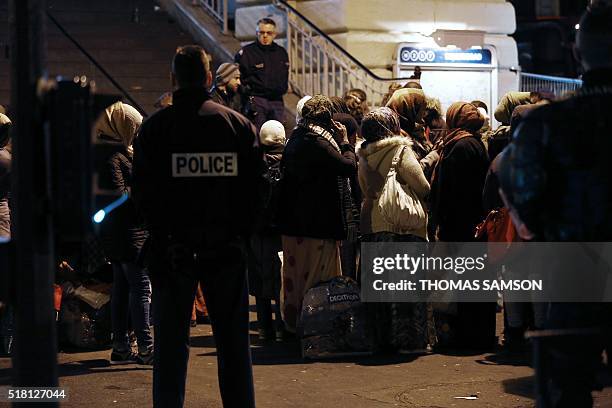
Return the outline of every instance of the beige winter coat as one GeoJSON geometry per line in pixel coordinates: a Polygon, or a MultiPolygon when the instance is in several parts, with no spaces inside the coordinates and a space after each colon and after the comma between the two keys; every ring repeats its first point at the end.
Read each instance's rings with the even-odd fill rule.
{"type": "Polygon", "coordinates": [[[377,200],[382,190],[394,156],[397,150],[403,146],[407,146],[398,165],[399,182],[408,184],[421,201],[423,208],[427,209],[425,200],[430,191],[430,186],[424,175],[421,167],[411,147],[411,142],[408,138],[401,136],[394,136],[369,144],[359,150],[359,167],[358,171],[359,181],[363,194],[363,202],[361,212],[361,234],[367,234],[381,232],[391,232],[401,234],[412,234],[426,239],[426,227],[418,230],[410,231],[400,230],[393,225],[386,222],[378,210],[377,200]]]}

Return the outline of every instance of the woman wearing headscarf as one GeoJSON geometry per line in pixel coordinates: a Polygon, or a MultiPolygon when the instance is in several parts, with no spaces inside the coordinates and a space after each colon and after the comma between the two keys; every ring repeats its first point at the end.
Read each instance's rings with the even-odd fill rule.
{"type": "MultiPolygon", "coordinates": [[[[482,203],[482,194],[489,163],[487,152],[478,132],[484,124],[484,119],[477,107],[467,102],[456,102],[448,108],[446,116],[448,131],[442,150],[440,161],[434,173],[432,185],[432,208],[437,227],[437,236],[439,241],[454,242],[473,242],[476,227],[486,216],[482,203]]],[[[471,348],[480,348],[495,345],[495,303],[449,303],[445,311],[436,313],[436,324],[439,329],[438,338],[440,346],[471,348]]]]}
{"type": "Polygon", "coordinates": [[[306,95],[299,100],[296,106],[296,124],[298,124],[302,119],[302,111],[305,103],[313,97],[309,95],[306,95]]]}
{"type": "Polygon", "coordinates": [[[511,124],[513,111],[518,106],[531,104],[530,92],[507,92],[501,99],[494,113],[495,119],[500,122],[500,126],[490,134],[487,140],[487,146],[489,157],[491,161],[509,144],[512,136],[511,131],[511,124]]]}
{"type": "Polygon", "coordinates": [[[468,102],[456,102],[447,109],[446,120],[448,131],[445,139],[440,161],[434,175],[432,193],[432,203],[434,215],[438,226],[438,238],[443,241],[456,242],[473,242],[475,228],[482,220],[485,214],[481,202],[482,193],[489,162],[485,147],[479,137],[478,132],[484,123],[484,119],[476,107],[468,102]]]}
{"type": "Polygon", "coordinates": [[[421,135],[416,135],[416,124],[420,122],[426,113],[427,101],[426,97],[423,91],[419,89],[407,88],[402,88],[393,93],[386,106],[395,111],[399,117],[401,129],[405,135],[409,136],[413,142],[413,149],[418,160],[420,160],[426,156],[431,149],[431,145],[427,143],[426,139],[421,135]]]}
{"type": "Polygon", "coordinates": [[[265,206],[261,218],[249,240],[248,269],[249,293],[255,297],[259,336],[260,340],[269,340],[275,337],[277,341],[282,341],[284,334],[280,310],[281,268],[281,263],[278,254],[282,250],[281,237],[273,220],[275,216],[272,202],[279,186],[280,170],[280,165],[286,140],[285,129],[282,123],[275,120],[268,120],[262,126],[259,133],[259,140],[264,153],[265,171],[265,182],[263,188],[265,192],[265,206]],[[272,320],[273,313],[276,318],[272,320]],[[276,302],[274,307],[272,301],[276,302]]]}
{"type": "MultiPolygon", "coordinates": [[[[2,113],[3,109],[0,109],[0,241],[4,239],[9,239],[11,235],[10,209],[9,205],[11,178],[11,154],[10,133],[11,121],[7,116],[2,113]]],[[[0,304],[0,354],[10,354],[13,342],[12,332],[13,326],[13,313],[9,306],[3,308],[0,304]]],[[[7,273],[3,270],[1,273],[7,273]]]]}
{"type": "Polygon", "coordinates": [[[282,315],[287,330],[294,332],[298,322],[305,293],[318,283],[341,275],[338,242],[355,233],[350,221],[352,206],[348,177],[356,173],[356,159],[353,146],[349,145],[345,128],[332,119],[332,104],[328,97],[315,95],[303,105],[302,118],[288,141],[283,154],[282,167],[282,177],[278,223],[282,235],[283,257],[281,300],[282,315]]]}
{"type": "MultiPolygon", "coordinates": [[[[341,263],[343,275],[357,280],[357,260],[359,259],[360,243],[358,234],[352,234],[352,240],[343,240],[341,243],[340,255],[341,253],[341,263]]],[[[363,140],[359,136],[359,126],[355,120],[350,114],[344,113],[333,113],[333,119],[341,124],[346,128],[348,140],[357,152],[363,140]]],[[[356,225],[358,231],[362,196],[357,176],[355,173],[353,176],[349,177],[349,181],[352,197],[353,210],[351,222],[356,225]]],[[[334,100],[330,99],[334,105],[334,100]]],[[[343,99],[336,98],[340,101],[343,99]]]]}
{"type": "MultiPolygon", "coordinates": [[[[365,116],[362,122],[361,131],[365,141],[359,151],[359,180],[363,195],[361,219],[362,242],[425,242],[427,238],[426,198],[429,193],[430,187],[412,149],[412,143],[410,139],[400,135],[400,120],[396,113],[388,107],[375,109],[365,116]],[[416,228],[407,228],[400,224],[399,220],[390,220],[379,210],[379,199],[394,160],[397,160],[396,169],[397,176],[416,196],[420,200],[422,219],[414,223],[416,228]]],[[[369,305],[369,321],[375,337],[377,348],[381,350],[388,349],[404,351],[421,351],[426,349],[428,343],[427,334],[427,309],[424,303],[382,303],[369,305]]]]}
{"type": "MultiPolygon", "coordinates": [[[[145,270],[136,262],[147,235],[130,197],[126,202],[108,214],[100,225],[100,237],[106,257],[110,260],[113,270],[113,286],[111,300],[111,317],[113,332],[113,349],[110,360],[111,364],[125,364],[129,363],[152,364],[153,360],[151,332],[149,328],[150,282],[145,270]],[[128,315],[130,316],[138,344],[138,355],[132,352],[128,336],[128,315]]],[[[118,101],[106,109],[95,124],[96,142],[99,150],[105,152],[98,169],[98,187],[101,193],[97,208],[101,208],[125,193],[129,196],[131,191],[132,157],[132,144],[142,122],[142,115],[131,106],[118,101]]]]}
{"type": "Polygon", "coordinates": [[[0,112],[0,238],[10,238],[11,234],[11,230],[9,202],[9,196],[11,180],[10,176],[11,172],[11,158],[10,135],[9,131],[12,123],[10,119],[5,115],[0,112]]]}
{"type": "Polygon", "coordinates": [[[386,235],[392,236],[394,240],[426,241],[426,216],[418,229],[410,230],[404,230],[400,227],[385,219],[379,211],[376,204],[382,190],[394,156],[400,152],[400,159],[397,165],[397,172],[399,176],[416,194],[425,209],[425,199],[429,193],[430,187],[412,149],[412,140],[400,135],[400,125],[399,118],[395,112],[388,107],[375,109],[365,116],[361,128],[362,135],[365,139],[359,152],[359,181],[363,196],[363,202],[361,215],[363,235],[370,238],[386,235]]]}
{"type": "Polygon", "coordinates": [[[348,109],[349,114],[360,124],[365,114],[369,113],[369,106],[367,100],[367,95],[365,91],[361,89],[355,88],[348,91],[343,98],[345,102],[348,109]]]}

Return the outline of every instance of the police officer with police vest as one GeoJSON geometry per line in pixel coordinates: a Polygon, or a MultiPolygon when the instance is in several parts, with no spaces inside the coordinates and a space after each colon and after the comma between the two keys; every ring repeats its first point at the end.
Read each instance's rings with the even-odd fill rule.
{"type": "Polygon", "coordinates": [[[255,210],[253,204],[264,165],[253,125],[242,115],[211,100],[208,90],[212,81],[208,57],[202,47],[191,45],[178,48],[172,63],[173,104],[157,112],[144,122],[134,147],[133,196],[144,215],[151,232],[151,240],[145,257],[152,279],[155,334],[153,397],[155,407],[183,407],[189,348],[190,317],[197,283],[201,283],[209,312],[218,354],[219,382],[224,407],[255,407],[248,330],[248,295],[243,238],[250,234],[255,210]]]}
{"type": "Polygon", "coordinates": [[[285,49],[274,42],[277,34],[277,27],[275,21],[270,18],[262,18],[257,23],[257,41],[243,47],[235,56],[235,62],[239,64],[242,82],[246,94],[250,96],[251,106],[246,107],[244,111],[253,111],[254,116],[253,120],[258,130],[268,120],[276,120],[284,123],[284,109],[283,96],[288,91],[288,74],[289,64],[288,55],[285,49]]]}

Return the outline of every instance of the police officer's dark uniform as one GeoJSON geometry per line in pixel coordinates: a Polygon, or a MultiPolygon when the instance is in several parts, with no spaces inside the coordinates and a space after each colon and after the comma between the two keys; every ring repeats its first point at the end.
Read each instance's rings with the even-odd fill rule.
{"type": "Polygon", "coordinates": [[[201,281],[213,329],[218,356],[220,389],[224,407],[255,407],[248,333],[248,298],[246,272],[242,238],[249,234],[254,208],[253,204],[263,167],[254,127],[245,117],[212,101],[204,87],[179,89],[173,93],[173,105],[160,110],[144,122],[135,144],[133,196],[144,214],[152,234],[148,260],[153,286],[153,301],[155,328],[155,352],[153,394],[155,406],[178,407],[183,406],[189,347],[189,323],[197,280],[201,281]]]}
{"type": "Polygon", "coordinates": [[[241,76],[241,80],[247,94],[253,97],[253,110],[257,113],[253,121],[258,129],[268,120],[277,120],[284,123],[284,110],[283,95],[288,91],[288,74],[289,64],[288,55],[285,49],[274,42],[269,45],[263,45],[256,41],[241,49],[235,56],[235,62],[239,64],[241,76]]]}

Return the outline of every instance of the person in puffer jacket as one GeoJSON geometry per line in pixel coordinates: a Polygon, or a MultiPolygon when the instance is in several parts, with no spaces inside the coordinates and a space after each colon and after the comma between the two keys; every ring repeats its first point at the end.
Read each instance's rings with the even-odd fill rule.
{"type": "MultiPolygon", "coordinates": [[[[430,190],[430,186],[412,149],[412,142],[408,137],[400,136],[400,123],[398,115],[391,108],[383,107],[372,111],[363,118],[361,131],[365,141],[359,151],[359,181],[363,194],[361,217],[362,242],[425,242],[427,238],[427,214],[425,201],[430,190]],[[403,229],[398,223],[389,222],[378,208],[379,198],[384,187],[394,156],[403,148],[397,167],[398,180],[410,187],[421,202],[424,218],[420,228],[412,230],[403,229]]],[[[368,322],[374,335],[375,346],[378,351],[420,352],[426,349],[429,342],[427,336],[427,305],[423,303],[374,303],[367,303],[368,322]]]]}
{"type": "Polygon", "coordinates": [[[388,233],[400,235],[411,235],[417,240],[426,240],[426,227],[416,230],[407,231],[386,221],[377,208],[376,202],[382,190],[395,153],[401,146],[405,148],[398,166],[398,173],[401,179],[410,186],[419,198],[425,209],[425,200],[430,190],[430,186],[412,149],[412,141],[408,138],[400,135],[399,120],[394,111],[389,108],[379,108],[364,117],[361,129],[365,141],[359,151],[359,182],[362,190],[363,198],[361,217],[362,227],[361,232],[365,235],[381,233],[388,233]]]}

